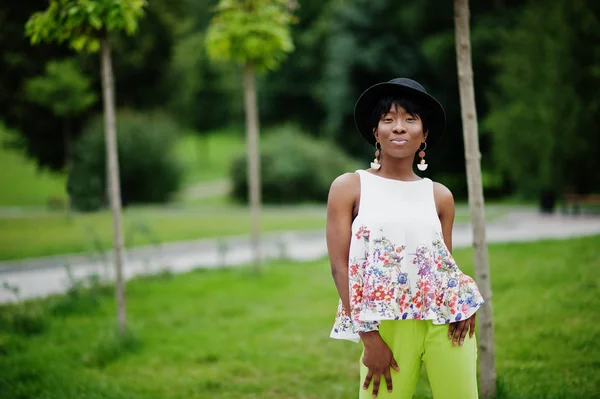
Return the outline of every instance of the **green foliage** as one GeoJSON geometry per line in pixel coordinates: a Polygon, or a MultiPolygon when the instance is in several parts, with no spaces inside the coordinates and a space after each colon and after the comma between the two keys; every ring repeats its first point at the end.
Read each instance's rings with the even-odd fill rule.
{"type": "MultiPolygon", "coordinates": [[[[138,19],[143,13],[146,0],[50,0],[47,10],[35,12],[29,16],[25,24],[25,34],[33,45],[44,42],[61,44],[67,42],[71,48],[79,52],[96,52],[99,48],[99,41],[114,32],[134,33],[138,27],[138,19]]],[[[18,143],[27,149],[28,154],[36,158],[40,165],[47,165],[54,169],[60,169],[70,160],[70,145],[57,146],[56,131],[60,129],[67,138],[61,141],[69,143],[80,134],[86,115],[68,122],[69,128],[65,130],[64,121],[44,115],[44,119],[50,119],[49,123],[42,123],[30,117],[29,113],[39,114],[41,112],[28,104],[11,105],[7,113],[10,119],[9,123],[22,129],[23,139],[18,143]]],[[[11,56],[19,63],[21,54],[17,52],[11,56]]],[[[10,5],[8,15],[18,7],[10,5]]],[[[30,70],[24,75],[35,75],[30,70]]],[[[22,25],[18,33],[22,36],[22,25]]],[[[77,103],[84,106],[87,101],[77,103]]],[[[27,5],[25,9],[31,10],[31,6],[27,5]]],[[[58,107],[54,106],[52,110],[56,111],[58,107]]],[[[36,51],[41,53],[46,49],[36,51]]],[[[19,76],[19,81],[24,79],[19,76]]],[[[23,72],[19,68],[19,74],[23,72]]],[[[34,104],[40,101],[34,100],[34,104]]]]}
{"type": "MultiPolygon", "coordinates": [[[[355,132],[351,109],[360,92],[371,84],[401,75],[417,79],[442,102],[447,111],[448,127],[442,146],[428,151],[428,177],[456,182],[454,194],[458,198],[465,197],[463,148],[456,71],[452,3],[433,0],[403,3],[402,7],[390,0],[303,0],[291,20],[289,41],[294,43],[295,51],[283,59],[278,69],[257,80],[261,126],[266,127],[293,121],[314,136],[326,134],[347,151],[366,160],[372,157],[371,150],[355,132]]],[[[565,6],[563,0],[546,3],[541,1],[505,0],[488,2],[471,2],[473,63],[478,116],[483,120],[491,110],[499,110],[504,115],[490,118],[491,124],[480,124],[483,168],[502,178],[502,184],[494,189],[498,194],[507,193],[515,187],[533,194],[542,181],[537,173],[552,174],[547,163],[528,158],[538,150],[525,143],[516,147],[514,152],[494,149],[498,139],[531,134],[511,121],[511,127],[502,127],[515,116],[527,125],[533,124],[521,116],[527,107],[547,110],[543,116],[533,113],[547,124],[551,113],[564,102],[569,111],[577,114],[575,127],[568,117],[563,130],[577,141],[563,147],[570,161],[559,162],[567,173],[561,178],[579,191],[596,191],[600,185],[596,157],[590,150],[600,147],[599,139],[591,134],[600,123],[595,91],[599,62],[593,46],[598,42],[598,1],[578,0],[565,6]],[[495,76],[500,73],[515,77],[528,68],[543,75],[513,79],[524,86],[531,84],[531,94],[516,95],[495,76]],[[544,85],[542,81],[556,79],[556,69],[572,71],[569,82],[556,85],[566,88],[564,99],[546,93],[553,84],[544,85]],[[522,28],[531,12],[525,8],[547,8],[531,16],[531,26],[522,28]],[[519,176],[506,170],[513,159],[517,159],[519,176]],[[580,132],[586,137],[584,151],[573,157],[579,150],[580,132]],[[523,39],[504,40],[504,35],[520,35],[525,31],[523,39]],[[557,25],[551,31],[543,18],[557,25]],[[549,50],[540,56],[530,57],[543,49],[549,50]],[[537,43],[538,47],[530,51],[525,48],[537,43]],[[582,172],[570,174],[569,168],[582,172]]],[[[281,22],[275,19],[264,25],[256,15],[249,21],[240,17],[248,3],[229,1],[216,8],[218,0],[196,1],[151,0],[146,7],[136,35],[111,34],[118,106],[139,110],[166,108],[183,125],[202,132],[241,122],[242,98],[239,72],[234,66],[210,65],[206,47],[209,21],[216,10],[213,26],[221,39],[217,56],[234,60],[233,50],[245,51],[246,25],[273,43],[285,43],[277,38],[281,31],[268,27],[281,22]],[[224,12],[228,4],[242,5],[224,12]],[[226,29],[233,32],[227,42],[226,29]]],[[[23,34],[23,25],[35,10],[42,7],[40,1],[5,1],[0,8],[0,46],[2,50],[3,72],[0,76],[0,115],[7,125],[19,129],[18,145],[41,165],[60,170],[64,165],[65,153],[61,135],[64,121],[44,108],[23,99],[24,81],[44,73],[43,68],[49,60],[71,57],[66,46],[30,46],[23,34]]],[[[96,55],[81,55],[82,69],[95,80],[100,76],[96,55]]],[[[73,138],[77,137],[90,113],[85,112],[72,121],[73,138]]],[[[545,144],[539,149],[545,160],[553,158],[545,144]]],[[[54,0],[56,4],[87,4],[82,2],[54,0]]],[[[286,11],[283,1],[271,4],[286,11]]],[[[97,103],[93,112],[101,112],[101,104],[97,103]]],[[[109,4],[106,0],[98,0],[95,4],[109,4]]],[[[127,2],[112,1],[124,7],[127,2]]],[[[270,51],[271,46],[258,46],[270,51]]]]}
{"type": "MultiPolygon", "coordinates": [[[[72,52],[65,46],[52,45],[44,46],[31,46],[29,39],[24,34],[24,25],[33,13],[43,7],[45,2],[27,0],[15,2],[0,2],[0,41],[2,69],[0,76],[0,119],[17,133],[11,138],[11,144],[23,151],[23,155],[31,157],[40,168],[49,168],[54,171],[61,171],[65,163],[65,147],[63,138],[63,120],[55,115],[52,110],[29,101],[24,84],[30,79],[44,74],[47,63],[54,60],[72,57],[72,52]]],[[[79,135],[81,124],[81,117],[75,117],[71,124],[74,139],[79,135]]],[[[33,187],[25,187],[29,191],[38,191],[33,187]]]]}
{"type": "MultiPolygon", "coordinates": [[[[148,116],[131,113],[123,113],[117,118],[118,142],[118,154],[120,162],[120,170],[121,192],[123,204],[167,202],[179,189],[183,178],[183,170],[174,155],[173,148],[179,132],[178,127],[170,120],[161,116],[148,116]]],[[[74,207],[83,211],[97,210],[102,206],[106,192],[106,167],[105,144],[102,121],[96,120],[88,127],[86,132],[77,144],[73,167],[69,175],[68,190],[71,195],[74,207]]]]}
{"type": "MultiPolygon", "coordinates": [[[[179,95],[177,90],[168,79],[168,72],[175,47],[179,41],[176,32],[178,25],[186,24],[186,16],[180,8],[183,1],[174,2],[169,0],[152,0],[145,9],[144,16],[139,22],[139,26],[135,35],[117,34],[110,35],[111,54],[116,85],[115,90],[115,99],[117,108],[124,107],[141,111],[148,110],[164,109],[168,99],[179,95]]],[[[88,73],[93,76],[101,76],[100,66],[96,55],[85,54],[86,64],[88,73]]]]}
{"type": "Polygon", "coordinates": [[[26,92],[30,101],[50,108],[58,116],[71,116],[86,110],[96,102],[97,96],[91,90],[91,82],[89,78],[80,71],[76,60],[72,59],[60,61],[50,61],[46,66],[46,75],[35,77],[29,80],[26,84],[26,92]]]}
{"type": "MultiPolygon", "coordinates": [[[[312,138],[299,130],[290,126],[286,126],[271,131],[261,147],[261,166],[262,198],[265,203],[294,203],[306,201],[325,202],[327,197],[330,185],[337,176],[347,172],[353,172],[359,167],[356,163],[329,141],[312,138]]],[[[231,171],[233,186],[232,196],[238,200],[247,201],[248,196],[247,175],[247,161],[246,156],[240,156],[234,161],[231,171]]]]}
{"type": "MultiPolygon", "coordinates": [[[[32,47],[29,37],[24,36],[24,26],[33,14],[47,6],[49,1],[25,0],[0,2],[0,42],[2,65],[0,77],[0,120],[18,131],[14,142],[41,167],[61,171],[66,163],[65,148],[62,137],[66,118],[57,117],[51,110],[30,101],[25,95],[25,84],[29,79],[43,75],[46,64],[54,60],[76,57],[83,71],[92,81],[94,91],[100,95],[100,64],[96,53],[77,53],[66,45],[52,44],[32,47]]],[[[180,93],[169,79],[169,66],[176,43],[191,31],[204,31],[210,17],[209,8],[216,4],[215,0],[199,2],[191,0],[174,1],[168,0],[152,0],[144,9],[144,17],[140,19],[136,35],[128,35],[123,32],[110,33],[110,42],[115,81],[115,99],[117,107],[141,110],[154,110],[162,108],[180,93]]],[[[89,118],[102,111],[102,101],[97,101],[90,111],[82,113],[68,122],[73,140],[77,139],[89,118]]],[[[207,98],[199,93],[197,99],[207,98]]],[[[182,119],[177,113],[176,119],[182,119]]]]}
{"type": "Polygon", "coordinates": [[[270,126],[293,122],[298,124],[306,131],[316,135],[323,130],[323,122],[326,116],[319,90],[324,70],[324,61],[328,55],[327,41],[333,26],[331,22],[335,17],[333,6],[334,1],[312,0],[303,0],[294,13],[297,22],[291,25],[292,40],[295,48],[282,63],[281,67],[265,76],[259,76],[258,83],[259,107],[261,120],[261,124],[270,126]]]}
{"type": "Polygon", "coordinates": [[[138,19],[142,16],[146,1],[142,0],[51,0],[48,9],[43,12],[37,12],[31,16],[25,27],[26,34],[31,37],[31,42],[35,44],[45,41],[68,42],[71,47],[78,51],[84,50],[94,52],[99,50],[99,39],[106,36],[107,32],[118,31],[124,31],[129,34],[133,34],[138,26],[138,19]]]}
{"type": "Polygon", "coordinates": [[[600,53],[586,51],[589,41],[600,39],[600,8],[587,1],[558,0],[550,3],[535,1],[530,2],[518,17],[514,26],[505,32],[501,41],[501,49],[494,58],[498,69],[497,82],[497,92],[491,96],[494,105],[484,124],[492,133],[494,155],[499,171],[506,173],[522,192],[530,197],[549,187],[558,192],[565,190],[587,191],[600,189],[600,179],[596,172],[600,166],[600,140],[597,133],[597,127],[600,120],[600,104],[595,100],[597,87],[600,83],[600,75],[597,66],[600,62],[600,53]]]}
{"type": "MultiPolygon", "coordinates": [[[[200,2],[191,0],[182,1],[181,14],[173,15],[172,28],[175,40],[170,51],[171,56],[167,67],[166,82],[168,86],[168,109],[181,124],[191,129],[198,135],[203,135],[212,130],[222,128],[241,122],[243,112],[241,83],[238,66],[222,63],[218,65],[211,62],[207,54],[206,41],[206,30],[218,0],[208,0],[200,2]]],[[[153,1],[148,8],[149,13],[162,3],[153,1]]],[[[170,1],[161,7],[170,12],[173,7],[170,1]]],[[[161,12],[161,16],[169,13],[161,12]]]]}
{"type": "Polygon", "coordinates": [[[169,81],[172,94],[169,108],[182,124],[202,134],[214,129],[221,129],[235,121],[241,120],[242,110],[241,80],[237,77],[237,68],[230,65],[215,65],[209,61],[206,50],[204,32],[194,32],[182,38],[175,44],[171,61],[169,81]]]}
{"type": "Polygon", "coordinates": [[[216,10],[216,14],[208,28],[206,35],[206,42],[208,54],[212,59],[219,61],[233,61],[241,65],[249,64],[258,70],[272,70],[277,68],[289,52],[294,48],[289,30],[289,26],[292,21],[290,3],[286,0],[220,0],[216,10]]]}

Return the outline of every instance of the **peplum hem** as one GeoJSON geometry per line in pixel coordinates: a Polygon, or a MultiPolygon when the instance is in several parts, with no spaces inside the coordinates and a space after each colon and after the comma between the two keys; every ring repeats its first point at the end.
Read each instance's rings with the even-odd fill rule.
{"type": "Polygon", "coordinates": [[[349,263],[350,315],[344,310],[340,299],[334,324],[330,334],[331,338],[348,340],[356,342],[360,340],[359,333],[376,330],[382,320],[429,320],[436,324],[446,324],[463,320],[472,316],[484,302],[476,284],[473,279],[460,271],[444,242],[440,231],[434,232],[434,240],[429,244],[413,244],[414,252],[408,253],[405,245],[396,245],[392,242],[407,242],[396,235],[392,241],[384,235],[385,228],[377,226],[376,235],[366,225],[361,225],[353,234],[351,245],[351,254],[365,254],[361,257],[351,256],[349,263]]]}

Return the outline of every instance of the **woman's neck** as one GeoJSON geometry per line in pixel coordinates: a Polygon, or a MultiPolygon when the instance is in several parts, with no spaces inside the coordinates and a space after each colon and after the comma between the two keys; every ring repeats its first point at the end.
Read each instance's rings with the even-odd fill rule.
{"type": "Polygon", "coordinates": [[[411,157],[403,158],[392,158],[388,157],[385,159],[381,159],[381,166],[376,174],[383,177],[392,179],[408,181],[421,179],[420,177],[414,173],[413,166],[413,160],[411,157]]]}

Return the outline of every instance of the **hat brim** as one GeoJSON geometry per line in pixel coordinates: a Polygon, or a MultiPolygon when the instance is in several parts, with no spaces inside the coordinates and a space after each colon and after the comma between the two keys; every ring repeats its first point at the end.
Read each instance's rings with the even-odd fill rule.
{"type": "Polygon", "coordinates": [[[432,148],[442,135],[445,129],[446,123],[446,118],[444,110],[441,104],[433,97],[426,93],[410,87],[388,82],[383,82],[372,86],[363,92],[355,104],[354,115],[356,127],[367,142],[374,146],[376,141],[371,124],[372,114],[377,103],[380,99],[386,96],[393,95],[404,96],[410,99],[413,99],[425,108],[428,115],[428,128],[427,147],[432,148]]]}

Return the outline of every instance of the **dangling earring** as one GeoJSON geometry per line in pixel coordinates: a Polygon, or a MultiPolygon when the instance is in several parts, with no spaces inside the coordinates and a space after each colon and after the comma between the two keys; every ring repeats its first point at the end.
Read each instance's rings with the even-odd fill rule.
{"type": "Polygon", "coordinates": [[[425,150],[427,147],[427,143],[425,142],[422,143],[425,145],[423,149],[420,150],[418,155],[421,158],[420,163],[417,164],[417,166],[420,171],[424,171],[427,169],[428,165],[425,161],[424,156],[425,158],[425,150]]]}
{"type": "Polygon", "coordinates": [[[380,146],[379,142],[376,142],[375,148],[376,146],[375,158],[371,164],[371,168],[376,169],[374,170],[379,170],[381,166],[379,161],[380,153],[381,146],[380,146]]]}

